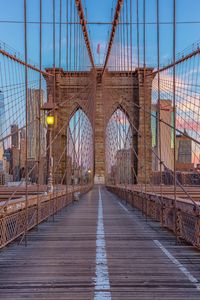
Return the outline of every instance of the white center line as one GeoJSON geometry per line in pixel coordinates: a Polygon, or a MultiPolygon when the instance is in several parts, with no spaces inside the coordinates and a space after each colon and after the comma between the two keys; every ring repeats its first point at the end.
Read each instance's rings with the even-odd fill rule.
{"type": "Polygon", "coordinates": [[[141,223],[142,222],[138,222],[136,218],[131,214],[131,210],[130,212],[120,201],[116,202],[127,212],[129,217],[133,219],[134,217],[134,222],[140,226],[141,228],[145,228],[144,227],[141,223]]]}
{"type": "Polygon", "coordinates": [[[186,267],[185,267],[170,253],[158,240],[154,240],[154,242],[163,252],[178,268],[189,280],[191,282],[195,285],[198,290],[200,290],[200,282],[188,271],[186,267]]]}
{"type": "MultiPolygon", "coordinates": [[[[157,240],[153,240],[153,241],[156,245],[156,246],[160,248],[165,255],[174,263],[183,274],[187,277],[190,282],[194,284],[198,291],[199,290],[200,292],[200,283],[187,269],[187,268],[182,265],[167,249],[157,240]]],[[[118,203],[124,210],[130,214],[130,212],[122,203],[118,202],[118,203]]]]}
{"type": "Polygon", "coordinates": [[[103,218],[103,207],[102,202],[101,191],[99,187],[99,194],[98,213],[98,217],[96,245],[96,276],[94,282],[95,280],[95,291],[94,300],[111,300],[110,284],[109,277],[107,262],[106,246],[105,239],[104,225],[103,218]]]}
{"type": "Polygon", "coordinates": [[[120,202],[117,203],[125,210],[125,211],[129,213],[129,210],[120,202]]]}

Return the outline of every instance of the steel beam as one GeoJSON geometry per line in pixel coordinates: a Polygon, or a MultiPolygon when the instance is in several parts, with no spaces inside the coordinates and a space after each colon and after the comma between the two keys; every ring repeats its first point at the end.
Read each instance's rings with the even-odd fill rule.
{"type": "Polygon", "coordinates": [[[2,55],[7,57],[12,60],[26,67],[42,74],[43,75],[49,76],[53,76],[53,75],[41,70],[38,68],[30,64],[29,64],[22,60],[18,58],[14,55],[13,55],[8,52],[4,50],[0,49],[0,54],[2,54],[2,55]]]}
{"type": "Polygon", "coordinates": [[[104,66],[102,72],[102,76],[106,68],[108,62],[112,47],[114,39],[117,26],[119,22],[119,18],[121,10],[124,0],[118,0],[116,7],[114,18],[112,25],[112,29],[109,42],[106,56],[104,66]]]}
{"type": "Polygon", "coordinates": [[[191,58],[196,55],[200,54],[200,48],[197,48],[197,49],[186,55],[175,61],[175,63],[173,62],[168,65],[167,65],[163,67],[158,70],[156,70],[151,74],[155,74],[155,76],[158,72],[162,72],[173,67],[175,65],[177,65],[191,58]]]}
{"type": "Polygon", "coordinates": [[[87,24],[86,19],[85,21],[84,13],[83,9],[82,2],[81,0],[75,0],[79,16],[80,20],[80,24],[81,24],[84,37],[85,41],[89,56],[91,64],[94,69],[95,66],[93,56],[90,43],[89,37],[86,24],[87,24]]]}

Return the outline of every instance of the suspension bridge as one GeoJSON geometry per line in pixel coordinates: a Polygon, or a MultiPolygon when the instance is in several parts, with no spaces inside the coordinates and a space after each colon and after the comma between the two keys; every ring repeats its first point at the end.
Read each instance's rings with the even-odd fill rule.
{"type": "MultiPolygon", "coordinates": [[[[200,113],[199,42],[193,41],[188,47],[179,41],[193,37],[200,23],[194,16],[199,7],[198,1],[192,0],[190,6],[174,0],[166,4],[159,0],[114,0],[110,5],[111,15],[109,20],[95,20],[91,18],[97,14],[104,15],[104,10],[94,12],[95,4],[79,0],[46,0],[29,1],[23,0],[13,6],[23,19],[0,13],[0,31],[5,40],[8,31],[16,42],[20,51],[13,49],[6,40],[0,42],[0,299],[70,299],[83,300],[126,299],[200,299],[200,291],[200,113]],[[97,27],[101,36],[108,27],[107,41],[101,42],[93,41],[97,27]],[[179,15],[191,10],[194,19],[179,19],[179,15]]],[[[4,3],[6,13],[9,3],[4,3]]]]}

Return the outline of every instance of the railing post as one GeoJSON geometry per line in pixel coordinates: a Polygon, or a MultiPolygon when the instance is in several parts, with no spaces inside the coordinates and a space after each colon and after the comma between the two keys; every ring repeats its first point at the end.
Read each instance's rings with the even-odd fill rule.
{"type": "Polygon", "coordinates": [[[41,218],[41,199],[39,198],[37,202],[37,225],[39,225],[41,218]]]}
{"type": "Polygon", "coordinates": [[[161,221],[160,219],[161,227],[164,227],[164,218],[165,204],[164,205],[163,200],[160,205],[161,205],[161,213],[160,217],[161,221]]]}
{"type": "Polygon", "coordinates": [[[198,213],[197,218],[195,229],[196,244],[196,247],[200,249],[200,216],[198,213]]]}
{"type": "Polygon", "coordinates": [[[1,225],[0,230],[0,248],[2,248],[6,242],[6,226],[5,217],[2,217],[1,221],[0,222],[0,227],[1,225]]]}
{"type": "Polygon", "coordinates": [[[176,220],[175,218],[176,225],[175,223],[176,228],[175,228],[177,236],[177,239],[179,239],[181,235],[183,223],[182,225],[182,217],[180,209],[177,209],[176,207],[176,215],[175,213],[176,220]]]}

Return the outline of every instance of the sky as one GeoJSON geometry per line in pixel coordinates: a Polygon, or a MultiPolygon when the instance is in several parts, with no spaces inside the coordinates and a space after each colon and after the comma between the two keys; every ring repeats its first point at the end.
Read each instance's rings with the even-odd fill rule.
{"type": "MultiPolygon", "coordinates": [[[[23,0],[0,0],[0,40],[6,43],[14,48],[18,51],[23,54],[24,50],[23,37],[23,24],[4,23],[3,21],[19,21],[23,22],[23,0]]],[[[83,0],[83,4],[86,9],[85,13],[89,22],[111,22],[111,16],[113,12],[112,8],[115,8],[116,0],[83,0]]],[[[177,24],[177,52],[181,51],[195,42],[199,40],[200,24],[190,24],[177,24]]],[[[103,59],[109,35],[108,35],[111,25],[88,25],[88,29],[90,36],[91,43],[96,63],[98,63],[99,59],[96,52],[97,44],[101,43],[101,63],[103,59]]],[[[200,21],[199,13],[200,9],[200,0],[177,0],[177,22],[200,21]]],[[[39,24],[28,24],[28,55],[36,64],[39,60],[39,24]]],[[[161,61],[166,61],[172,57],[172,25],[161,25],[161,61]]],[[[50,66],[52,63],[52,25],[43,25],[43,60],[44,66],[50,66]]],[[[150,65],[155,65],[156,61],[156,25],[149,24],[147,27],[147,60],[150,65]]],[[[173,0],[160,0],[160,22],[172,22],[172,8],[173,0]]],[[[39,0],[27,0],[28,21],[39,21],[39,0]]],[[[156,18],[156,0],[146,0],[147,22],[154,22],[156,18]]],[[[43,0],[43,20],[48,22],[52,20],[52,0],[43,0]]],[[[56,18],[59,18],[59,0],[56,0],[56,18]]],[[[133,20],[137,19],[134,10],[136,6],[136,0],[132,0],[133,6],[133,20]]],[[[143,0],[139,0],[140,9],[139,17],[142,21],[142,6],[143,0]]],[[[63,0],[63,19],[64,21],[66,0],[63,0]]],[[[66,41],[63,36],[62,43],[64,48],[66,41]]],[[[58,29],[56,38],[58,43],[58,29]]],[[[136,45],[136,41],[133,41],[133,45],[136,45]]],[[[142,31],[142,24],[139,29],[142,31]]],[[[142,34],[141,35],[141,45],[142,43],[142,34]]],[[[135,26],[132,30],[136,30],[135,26]]],[[[63,66],[65,64],[63,60],[63,66]]]]}
{"type": "MultiPolygon", "coordinates": [[[[5,43],[19,52],[24,56],[24,30],[23,21],[24,15],[23,6],[24,0],[0,0],[0,39],[1,43],[5,43]]],[[[177,38],[176,53],[180,52],[189,47],[191,50],[191,45],[200,40],[199,34],[200,30],[200,18],[199,14],[200,8],[200,0],[177,0],[177,38]]],[[[172,59],[172,49],[173,33],[172,29],[173,11],[173,0],[160,0],[160,31],[161,35],[160,42],[160,46],[161,64],[167,64],[168,60],[172,59]]],[[[156,40],[156,0],[146,0],[146,58],[147,66],[156,67],[157,62],[156,51],[157,53],[156,40]]],[[[112,22],[115,8],[117,0],[82,0],[86,18],[88,22],[104,22],[108,23],[112,22]]],[[[43,68],[48,67],[52,67],[53,59],[52,6],[53,0],[43,0],[43,21],[51,24],[43,24],[42,56],[43,64],[43,68]]],[[[97,54],[97,44],[101,45],[100,63],[103,63],[111,28],[111,24],[102,25],[94,24],[88,24],[88,28],[89,36],[95,62],[97,65],[99,62],[99,58],[97,54]]],[[[31,58],[31,63],[39,64],[39,24],[28,23],[28,57],[31,58]]],[[[28,22],[39,22],[39,0],[27,0],[27,18],[28,22]]],[[[62,67],[66,69],[66,25],[62,24],[62,67]]],[[[60,1],[62,1],[62,19],[64,23],[66,19],[66,2],[74,0],[55,0],[56,6],[56,21],[59,21],[59,7],[60,1]]],[[[56,67],[58,65],[59,25],[56,25],[56,67]]],[[[133,23],[136,22],[136,0],[127,0],[132,2],[133,9],[132,14],[133,23]]],[[[143,0],[139,0],[139,21],[142,22],[143,18],[143,0]]],[[[139,26],[140,32],[140,51],[142,54],[143,38],[143,24],[139,26]]],[[[136,49],[136,24],[133,24],[133,49],[136,49]]],[[[194,71],[192,77],[187,80],[193,81],[194,71]]],[[[1,71],[3,74],[3,68],[1,64],[1,71]]],[[[196,134],[200,129],[195,129],[196,134]]],[[[198,119],[200,113],[198,109],[198,119]]],[[[185,95],[183,100],[186,101],[185,95]]],[[[71,42],[73,45],[73,37],[71,42]]],[[[182,100],[181,104],[183,109],[182,100]]]]}

